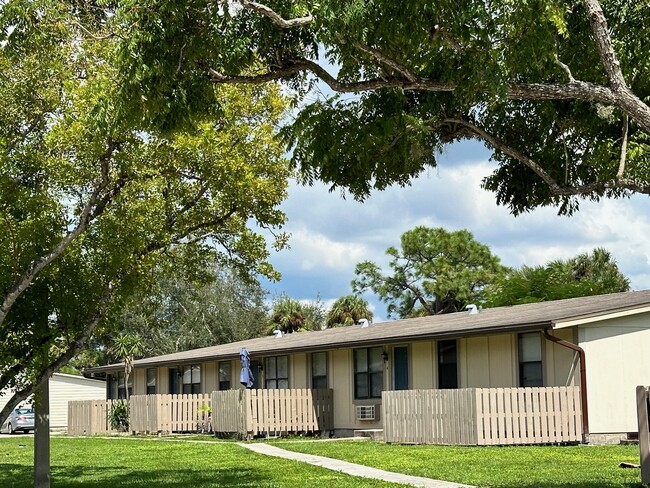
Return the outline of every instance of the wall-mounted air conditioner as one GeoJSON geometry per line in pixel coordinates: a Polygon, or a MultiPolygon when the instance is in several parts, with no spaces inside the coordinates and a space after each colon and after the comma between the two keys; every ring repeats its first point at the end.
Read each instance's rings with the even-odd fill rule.
{"type": "Polygon", "coordinates": [[[376,405],[357,405],[356,408],[356,420],[376,420],[376,405]]]}

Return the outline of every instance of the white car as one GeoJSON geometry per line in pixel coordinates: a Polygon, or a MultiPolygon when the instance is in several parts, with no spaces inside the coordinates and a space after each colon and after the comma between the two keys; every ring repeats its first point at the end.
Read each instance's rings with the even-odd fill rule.
{"type": "Polygon", "coordinates": [[[27,407],[18,407],[12,411],[7,420],[4,422],[0,431],[10,434],[20,431],[27,433],[34,430],[34,409],[27,407]]]}

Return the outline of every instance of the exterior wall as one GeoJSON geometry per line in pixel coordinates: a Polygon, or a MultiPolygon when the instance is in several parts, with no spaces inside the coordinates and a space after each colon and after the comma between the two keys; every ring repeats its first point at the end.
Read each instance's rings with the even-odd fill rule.
{"type": "MultiPolygon", "coordinates": [[[[485,387],[515,387],[519,385],[518,372],[517,334],[502,334],[489,336],[458,339],[458,388],[485,387]]],[[[334,424],[337,430],[371,429],[383,427],[383,416],[379,406],[379,419],[375,421],[356,421],[356,405],[379,405],[380,399],[354,400],[354,376],[353,349],[346,348],[328,351],[328,386],[334,390],[334,424]]],[[[408,347],[409,389],[433,389],[438,387],[437,346],[435,340],[410,343],[397,343],[384,346],[389,358],[384,364],[384,390],[393,390],[393,360],[395,347],[404,346],[408,347]]],[[[571,350],[542,339],[542,351],[545,386],[564,386],[579,385],[577,367],[573,369],[574,357],[571,350]]],[[[289,388],[311,388],[311,353],[298,352],[289,355],[289,388]]],[[[218,389],[218,361],[202,362],[202,393],[209,393],[218,389]]],[[[241,364],[237,358],[231,361],[231,388],[243,388],[239,381],[241,364]]],[[[168,367],[159,367],[158,372],[158,392],[168,393],[168,367]]],[[[146,370],[142,367],[134,377],[134,392],[146,391],[146,370]]],[[[575,342],[573,328],[554,332],[557,336],[575,342]]],[[[260,387],[264,386],[264,369],[259,373],[260,387]]],[[[264,364],[264,356],[251,358],[264,364]]]]}
{"type": "Polygon", "coordinates": [[[218,390],[218,365],[214,360],[209,362],[201,363],[201,367],[202,381],[201,389],[203,393],[210,393],[214,391],[218,390]]]}
{"type": "Polygon", "coordinates": [[[515,334],[506,334],[493,336],[469,338],[459,340],[459,388],[480,387],[512,387],[517,386],[517,367],[516,348],[517,340],[515,334]]]}
{"type": "Polygon", "coordinates": [[[581,326],[578,330],[579,344],[585,351],[587,374],[587,384],[590,432],[596,434],[636,432],[638,428],[636,414],[635,389],[637,385],[650,385],[650,355],[647,348],[650,343],[650,314],[642,315],[618,318],[592,325],[581,326]]]}
{"type": "MultiPolygon", "coordinates": [[[[496,335],[463,339],[459,340],[459,388],[472,388],[515,387],[519,386],[518,345],[517,334],[502,334],[496,335]]],[[[546,340],[542,337],[543,378],[545,386],[572,386],[579,385],[579,369],[574,366],[574,352],[569,349],[546,340]]],[[[560,330],[553,332],[557,337],[573,342],[577,341],[572,330],[560,330]]]]}
{"type": "Polygon", "coordinates": [[[85,377],[63,374],[56,374],[50,380],[49,386],[50,392],[50,429],[66,428],[68,424],[68,400],[97,400],[106,398],[105,385],[105,381],[83,378],[85,377]]]}
{"type": "Polygon", "coordinates": [[[437,375],[435,351],[435,343],[429,341],[413,343],[409,349],[411,365],[410,371],[411,375],[410,388],[415,389],[430,389],[435,388],[437,375]]]}
{"type": "Polygon", "coordinates": [[[142,368],[134,369],[131,375],[133,378],[133,386],[132,395],[142,395],[146,394],[146,369],[142,368]]]}
{"type": "MultiPolygon", "coordinates": [[[[544,382],[546,386],[580,386],[580,379],[578,358],[575,352],[570,349],[544,339],[543,346],[544,368],[544,382]]],[[[553,331],[553,335],[559,338],[576,344],[578,343],[577,332],[575,329],[560,329],[553,331]]]]}
{"type": "Polygon", "coordinates": [[[156,370],[158,370],[157,379],[156,389],[158,393],[165,394],[169,393],[169,367],[160,367],[156,370]]]}
{"type": "MultiPolygon", "coordinates": [[[[106,398],[106,389],[105,382],[101,380],[95,380],[73,375],[56,373],[49,379],[50,401],[50,428],[55,429],[67,428],[68,419],[68,406],[67,404],[69,400],[97,400],[106,398]]],[[[11,397],[12,391],[8,389],[3,391],[0,397],[0,410],[4,407],[11,397]]],[[[31,403],[31,398],[22,403],[27,404],[31,403]]]]}
{"type": "Polygon", "coordinates": [[[297,353],[290,356],[289,359],[290,376],[289,378],[290,388],[310,388],[311,386],[309,361],[310,357],[307,353],[297,353]]]}

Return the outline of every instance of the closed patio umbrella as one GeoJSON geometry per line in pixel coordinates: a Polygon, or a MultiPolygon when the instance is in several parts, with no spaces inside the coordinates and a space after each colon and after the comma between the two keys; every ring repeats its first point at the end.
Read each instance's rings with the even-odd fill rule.
{"type": "Polygon", "coordinates": [[[246,348],[242,348],[240,352],[240,358],[242,367],[240,375],[240,380],[241,384],[248,388],[252,388],[254,381],[253,374],[250,367],[250,358],[248,350],[246,348]]]}

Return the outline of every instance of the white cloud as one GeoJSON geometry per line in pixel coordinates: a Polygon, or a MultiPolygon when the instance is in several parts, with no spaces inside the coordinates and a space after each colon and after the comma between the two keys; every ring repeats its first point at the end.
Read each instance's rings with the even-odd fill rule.
{"type": "Polygon", "coordinates": [[[300,268],[305,271],[310,271],[316,268],[322,270],[327,269],[337,271],[348,270],[359,261],[363,260],[368,251],[364,245],[353,242],[342,242],[333,240],[322,234],[303,228],[292,233],[291,242],[291,252],[296,257],[291,259],[300,263],[300,268]]]}
{"type": "MultiPolygon", "coordinates": [[[[283,206],[289,220],[286,230],[292,234],[290,249],[272,257],[272,262],[284,276],[282,282],[268,287],[274,292],[285,291],[294,298],[311,300],[319,294],[326,303],[351,292],[350,282],[354,277],[354,265],[364,259],[386,265],[385,249],[391,246],[399,246],[400,235],[418,225],[439,226],[450,230],[469,229],[478,241],[486,244],[508,266],[537,265],[556,259],[565,259],[598,247],[606,247],[617,260],[621,269],[631,280],[633,289],[650,289],[650,248],[647,244],[647,237],[650,233],[650,199],[645,196],[597,202],[582,202],[580,211],[570,217],[558,216],[555,208],[542,208],[517,217],[512,216],[507,208],[496,206],[494,194],[481,189],[480,183],[493,169],[487,151],[476,144],[462,144],[440,159],[440,166],[416,179],[410,187],[402,188],[396,187],[374,194],[363,203],[341,198],[340,193],[330,193],[325,185],[317,184],[312,187],[291,186],[289,198],[283,206]]],[[[378,321],[385,313],[385,305],[376,299],[370,301],[378,321]]]]}

